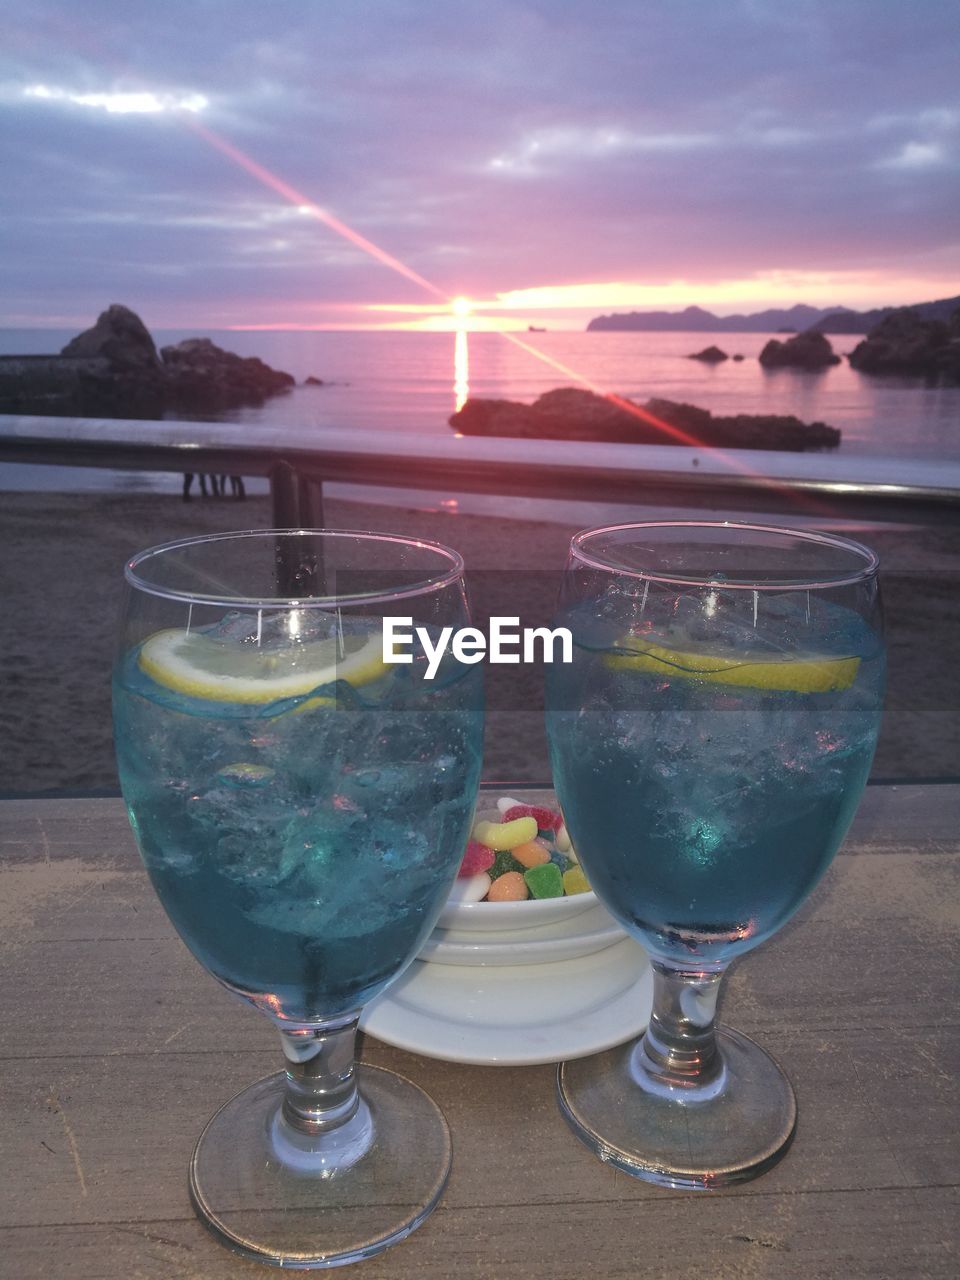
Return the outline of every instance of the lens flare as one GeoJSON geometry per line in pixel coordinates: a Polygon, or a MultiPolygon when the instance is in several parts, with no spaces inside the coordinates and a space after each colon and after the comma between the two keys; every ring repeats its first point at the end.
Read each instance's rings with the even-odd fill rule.
{"type": "Polygon", "coordinates": [[[192,117],[182,116],[184,122],[194,133],[307,216],[312,217],[373,258],[445,302],[447,296],[427,279],[345,223],[335,215],[319,206],[295,188],[208,127],[192,117]]]}

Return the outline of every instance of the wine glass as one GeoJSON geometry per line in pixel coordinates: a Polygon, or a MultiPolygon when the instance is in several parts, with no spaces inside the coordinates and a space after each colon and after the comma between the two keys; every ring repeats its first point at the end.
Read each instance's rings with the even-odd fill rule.
{"type": "Polygon", "coordinates": [[[648,950],[654,974],[654,1004],[648,1030],[638,1042],[559,1066],[559,1108],[576,1135],[604,1160],[635,1176],[672,1187],[711,1188],[756,1176],[782,1156],[794,1132],[797,1108],[791,1085],[777,1064],[748,1037],[715,1023],[720,982],[730,962],[770,937],[794,913],[823,874],[850,824],[869,771],[880,721],[884,668],[876,556],[855,542],[816,532],[717,522],[656,522],[587,530],[572,539],[557,619],[573,632],[573,663],[547,667],[547,720],[555,787],[571,837],[593,888],[606,907],[648,950]]]}
{"type": "Polygon", "coordinates": [[[360,1008],[400,975],[429,935],[456,874],[467,839],[479,782],[483,711],[481,670],[446,657],[430,680],[422,648],[413,647],[406,663],[385,663],[383,617],[403,615],[430,635],[468,621],[460,555],[437,544],[373,533],[299,530],[236,533],[189,539],[144,551],[126,565],[127,600],[114,682],[115,737],[123,794],[147,871],[167,914],[191,952],[222,984],[271,1018],[280,1032],[285,1069],[250,1086],[218,1110],[198,1142],[189,1170],[190,1197],[200,1218],[222,1241],[249,1257],[283,1266],[323,1267],[366,1258],[404,1237],[426,1218],[443,1190],[450,1164],[450,1136],[440,1109],[412,1083],[392,1072],[353,1061],[360,1008]]]}

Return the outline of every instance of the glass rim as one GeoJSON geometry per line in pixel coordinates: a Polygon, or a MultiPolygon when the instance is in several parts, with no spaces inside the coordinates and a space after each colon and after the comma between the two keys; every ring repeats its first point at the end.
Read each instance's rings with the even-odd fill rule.
{"type": "Polygon", "coordinates": [[[700,586],[723,590],[769,591],[774,590],[820,590],[858,584],[875,576],[879,567],[879,557],[874,551],[853,539],[817,530],[805,530],[781,526],[732,521],[660,520],[628,522],[581,530],[570,541],[570,557],[592,568],[609,573],[617,573],[644,581],[677,586],[700,586]],[[750,533],[764,533],[840,548],[853,554],[864,562],[859,570],[828,578],[800,575],[796,578],[783,578],[732,582],[725,579],[695,574],[672,574],[613,564],[583,549],[590,539],[606,534],[643,529],[717,529],[750,533]]]}
{"type": "Polygon", "coordinates": [[[386,603],[427,594],[444,589],[462,579],[465,561],[459,552],[433,540],[410,536],[359,530],[335,529],[288,528],[284,529],[252,529],[197,535],[155,545],[137,553],[125,563],[124,578],[132,588],[157,597],[197,605],[228,605],[239,608],[262,609],[293,607],[300,609],[324,608],[334,605],[386,603]],[[390,591],[359,592],[343,595],[276,596],[262,597],[181,590],[152,583],[138,573],[139,567],[153,557],[195,545],[252,538],[283,537],[295,538],[308,536],[328,538],[352,538],[419,548],[434,552],[447,561],[449,567],[416,583],[390,591]]]}

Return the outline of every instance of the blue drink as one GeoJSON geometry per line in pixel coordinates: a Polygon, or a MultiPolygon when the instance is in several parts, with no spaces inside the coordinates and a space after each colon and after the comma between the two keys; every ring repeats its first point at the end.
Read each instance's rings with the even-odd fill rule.
{"type": "Polygon", "coordinates": [[[664,521],[588,530],[574,538],[560,599],[576,650],[573,663],[549,671],[546,706],[555,784],[573,841],[600,899],[650,952],[654,993],[649,1025],[638,1042],[560,1065],[557,1090],[561,1113],[583,1143],[627,1173],[665,1186],[709,1189],[755,1177],[783,1156],[795,1131],[797,1107],[791,1084],[777,1063],[747,1036],[715,1022],[721,983],[728,962],[767,939],[793,914],[827,867],[848,828],[867,777],[879,727],[884,667],[876,556],[855,542],[814,531],[722,522],[664,521]]]}
{"type": "Polygon", "coordinates": [[[210,535],[146,549],[126,565],[127,598],[114,682],[115,739],[122,790],[145,865],[165,911],[192,953],[218,980],[272,1019],[282,1046],[284,1067],[225,1101],[203,1130],[189,1165],[189,1190],[194,1210],[214,1234],[243,1256],[281,1266],[326,1267],[368,1258],[404,1238],[435,1208],[450,1169],[449,1127],[431,1099],[403,1076],[353,1059],[361,1007],[405,969],[431,930],[463,856],[479,780],[483,719],[481,670],[445,657],[435,672],[422,651],[400,664],[384,662],[385,618],[410,616],[426,639],[469,622],[462,557],[440,544],[383,533],[295,528],[210,535]]]}
{"type": "Polygon", "coordinates": [[[574,632],[574,663],[550,667],[548,725],[555,782],[569,829],[593,888],[625,927],[638,934],[655,959],[701,969],[720,967],[774,933],[798,907],[828,865],[848,828],[870,768],[879,724],[883,677],[883,652],[876,634],[857,613],[833,602],[807,600],[800,594],[765,600],[755,621],[712,616],[706,626],[701,596],[653,598],[638,624],[627,634],[593,605],[581,604],[559,620],[574,632]]]}
{"type": "MultiPolygon", "coordinates": [[[[270,623],[231,614],[196,640],[199,656],[216,651],[217,671],[196,681],[184,665],[172,660],[184,633],[164,632],[122,655],[114,676],[116,746],[123,791],[147,870],[165,909],[190,950],[219,980],[276,1018],[301,1023],[355,1012],[393,979],[426,939],[456,873],[467,838],[480,767],[482,720],[479,668],[447,664],[430,683],[422,678],[423,663],[386,667],[369,655],[334,681],[278,683],[278,697],[252,702],[242,700],[269,653],[281,669],[300,670],[291,655],[329,642],[330,615],[312,612],[303,622],[317,633],[290,636],[287,616],[270,623]]],[[[348,653],[377,654],[381,620],[353,618],[336,622],[348,653]]]]}

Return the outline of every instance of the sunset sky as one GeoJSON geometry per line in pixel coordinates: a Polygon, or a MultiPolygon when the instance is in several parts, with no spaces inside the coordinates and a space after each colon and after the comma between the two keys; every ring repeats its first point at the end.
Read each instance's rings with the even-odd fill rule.
{"type": "Polygon", "coordinates": [[[866,307],[960,294],[960,4],[953,0],[552,0],[293,2],[33,0],[27,5],[3,4],[0,52],[0,325],[85,326],[110,302],[126,302],[152,327],[450,325],[452,298],[472,299],[471,325],[579,327],[599,312],[703,305],[720,313],[799,303],[866,307]]]}

